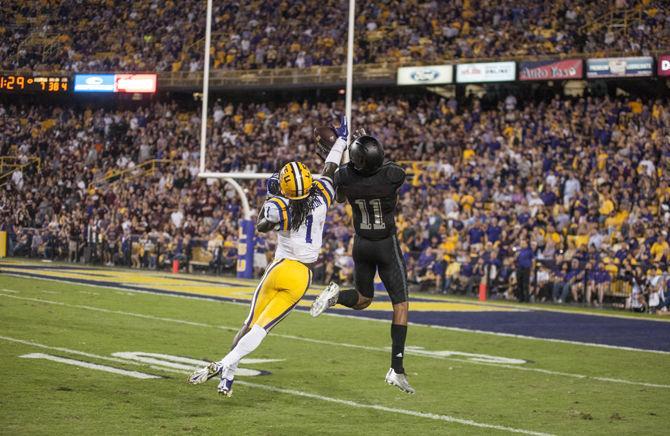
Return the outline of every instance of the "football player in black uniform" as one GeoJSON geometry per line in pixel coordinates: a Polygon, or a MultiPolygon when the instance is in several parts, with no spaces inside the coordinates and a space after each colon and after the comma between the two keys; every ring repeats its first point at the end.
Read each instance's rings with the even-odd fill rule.
{"type": "Polygon", "coordinates": [[[398,192],[405,179],[405,171],[393,162],[385,161],[383,148],[377,139],[367,134],[355,139],[349,147],[350,162],[341,166],[335,174],[336,198],[341,203],[346,198],[352,207],[355,232],[353,251],[355,289],[340,290],[338,284],[332,283],[317,297],[311,308],[311,314],[316,317],[329,307],[339,304],[358,310],[364,309],[370,305],[374,296],[374,278],[377,271],[390,297],[393,307],[393,319],[391,327],[392,348],[391,367],[386,376],[386,382],[408,393],[415,392],[407,380],[403,365],[404,349],[407,331],[408,309],[408,290],[406,266],[396,234],[395,216],[398,192]]]}

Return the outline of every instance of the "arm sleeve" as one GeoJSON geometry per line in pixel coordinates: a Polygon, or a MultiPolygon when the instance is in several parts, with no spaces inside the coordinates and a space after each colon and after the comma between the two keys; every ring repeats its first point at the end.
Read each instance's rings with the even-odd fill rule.
{"type": "Polygon", "coordinates": [[[268,201],[263,206],[264,212],[264,216],[267,221],[274,223],[280,223],[281,219],[281,213],[279,207],[276,203],[268,201]]]}
{"type": "Polygon", "coordinates": [[[343,152],[347,148],[347,144],[346,139],[342,138],[338,138],[335,143],[332,147],[325,161],[327,163],[333,163],[338,166],[340,165],[343,152]]]}

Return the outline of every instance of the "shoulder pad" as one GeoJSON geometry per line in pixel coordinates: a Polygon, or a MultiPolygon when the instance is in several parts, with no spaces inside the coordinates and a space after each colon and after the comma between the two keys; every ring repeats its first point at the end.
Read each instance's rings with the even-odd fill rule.
{"type": "Polygon", "coordinates": [[[394,183],[400,183],[404,182],[406,174],[404,169],[393,162],[390,161],[384,164],[384,169],[389,180],[394,183]]]}

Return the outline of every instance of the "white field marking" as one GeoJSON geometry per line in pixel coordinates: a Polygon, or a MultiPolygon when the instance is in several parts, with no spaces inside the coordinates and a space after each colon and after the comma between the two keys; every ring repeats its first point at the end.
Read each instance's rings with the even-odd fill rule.
{"type": "Polygon", "coordinates": [[[101,294],[95,292],[83,291],[79,290],[78,292],[82,294],[88,295],[92,295],[97,296],[101,294]]]}
{"type": "Polygon", "coordinates": [[[279,388],[269,385],[239,381],[238,384],[264,390],[318,400],[328,402],[350,406],[357,409],[370,409],[385,412],[423,418],[476,427],[531,435],[544,436],[551,435],[548,433],[539,432],[497,425],[476,422],[472,420],[459,418],[447,415],[443,415],[389,407],[376,404],[369,404],[319,395],[311,393],[290,389],[279,388]]]}
{"type": "MultiPolygon", "coordinates": [[[[0,293],[0,296],[28,301],[31,301],[46,304],[56,305],[66,307],[76,308],[105,313],[117,314],[122,315],[154,320],[164,321],[200,327],[216,327],[208,324],[170,318],[160,317],[130,312],[107,309],[91,306],[65,303],[56,301],[27,297],[20,297],[12,295],[7,295],[0,293]]],[[[222,327],[222,328],[234,331],[240,330],[232,327],[222,327]]]]}
{"type": "MultiPolygon", "coordinates": [[[[112,357],[104,356],[61,347],[50,346],[32,341],[13,338],[5,336],[0,336],[0,340],[18,343],[25,345],[91,358],[125,364],[138,365],[145,365],[154,369],[164,369],[171,366],[174,369],[189,369],[191,372],[194,368],[208,364],[209,362],[192,359],[183,357],[143,352],[126,352],[112,353],[112,357]],[[170,364],[176,362],[195,362],[193,366],[182,366],[170,364]],[[150,358],[159,356],[163,360],[150,358]]],[[[270,363],[284,361],[284,359],[263,359],[245,358],[240,361],[241,364],[257,364],[270,363]]],[[[261,372],[257,370],[244,368],[239,367],[236,375],[243,376],[258,376],[261,372]]]]}
{"type": "Polygon", "coordinates": [[[59,294],[61,293],[57,291],[45,290],[39,290],[40,292],[48,294],[59,294]]]}
{"type": "MultiPolygon", "coordinates": [[[[358,409],[363,408],[398,414],[430,419],[476,427],[499,430],[508,432],[542,436],[551,436],[551,434],[491,424],[481,423],[475,421],[449,416],[388,407],[376,404],[367,404],[289,389],[285,389],[267,385],[247,382],[237,380],[236,384],[269,391],[308,398],[350,406],[358,409]]],[[[121,359],[109,358],[75,350],[70,350],[18,339],[0,336],[0,339],[48,349],[66,351],[70,353],[116,361],[121,359]]],[[[75,360],[62,358],[40,353],[19,356],[26,358],[43,358],[49,360],[97,369],[101,366],[75,360]]],[[[172,368],[156,365],[151,367],[161,371],[184,374],[189,374],[188,370],[172,368]]],[[[160,378],[160,377],[137,372],[146,376],[141,378],[160,378]]],[[[138,365],[143,362],[129,361],[124,362],[138,365]]],[[[120,371],[116,368],[106,367],[120,371]]]]}
{"type": "Polygon", "coordinates": [[[19,356],[20,358],[37,359],[42,359],[66,364],[86,368],[93,369],[126,376],[139,379],[159,379],[163,377],[136,371],[131,371],[117,368],[105,365],[96,364],[88,362],[40,353],[32,353],[19,356]]]}
{"type": "Polygon", "coordinates": [[[1,288],[1,291],[10,293],[14,293],[16,294],[20,293],[20,291],[8,289],[3,288],[2,290],[1,288]]]}
{"type": "MultiPolygon", "coordinates": [[[[441,356],[445,357],[452,356],[461,356],[468,359],[480,362],[513,365],[520,365],[528,363],[526,360],[487,355],[446,350],[437,351],[425,350],[424,347],[411,346],[407,346],[405,351],[418,355],[441,356]]],[[[391,347],[386,347],[386,351],[391,351],[391,347]]]]}
{"type": "MultiPolygon", "coordinates": [[[[660,388],[670,388],[670,385],[658,384],[634,381],[624,379],[608,378],[572,373],[568,373],[537,368],[530,368],[517,365],[511,365],[478,361],[477,360],[456,358],[445,356],[422,354],[415,354],[419,356],[443,360],[447,360],[466,363],[535,372],[551,375],[581,379],[591,379],[606,382],[637,385],[640,386],[660,388]]],[[[217,326],[209,324],[142,314],[130,312],[106,309],[82,305],[75,305],[53,301],[27,297],[21,297],[10,295],[0,293],[0,296],[20,300],[24,300],[94,311],[168,322],[208,328],[224,329],[230,331],[238,331],[239,329],[233,327],[223,326],[217,326]]],[[[317,344],[388,353],[387,349],[383,347],[375,347],[308,338],[297,336],[283,334],[273,333],[272,336],[282,338],[317,344]]]]}
{"type": "MultiPolygon", "coordinates": [[[[236,305],[248,305],[248,302],[230,301],[209,297],[203,294],[185,295],[179,295],[166,290],[162,291],[155,291],[135,288],[144,286],[142,284],[124,283],[124,285],[134,288],[128,294],[129,289],[116,286],[83,283],[46,277],[33,277],[11,272],[0,272],[0,274],[24,279],[45,280],[71,285],[93,287],[124,291],[118,294],[132,296],[137,292],[156,295],[198,300],[203,300],[236,305]]],[[[613,318],[627,319],[670,323],[670,319],[661,317],[649,318],[634,317],[613,313],[599,313],[591,311],[577,312],[557,307],[526,306],[520,307],[507,303],[498,303],[494,305],[507,309],[514,309],[518,312],[544,311],[580,315],[586,315],[613,318]]],[[[473,301],[467,302],[447,298],[443,299],[437,298],[433,302],[457,303],[478,306],[494,306],[473,301]]],[[[361,320],[388,322],[380,319],[323,312],[325,315],[346,317],[361,320]]],[[[238,286],[247,286],[253,290],[253,285],[234,278],[226,278],[219,284],[238,282],[238,286]]],[[[153,277],[175,279],[173,275],[156,273],[149,271],[142,271],[143,275],[153,277]]],[[[462,331],[495,335],[505,335],[497,332],[463,329],[459,329],[462,331]]],[[[594,343],[575,342],[574,344],[592,346],[617,347],[594,343]]],[[[411,322],[407,324],[428,327],[450,328],[451,327],[439,326],[411,322]]],[[[519,335],[518,338],[526,338],[553,341],[549,338],[541,338],[519,335]]],[[[668,353],[662,351],[630,348],[631,351],[642,351],[668,353]]],[[[128,272],[123,268],[106,267],[106,269],[122,272],[128,272]]],[[[323,289],[311,284],[309,290],[318,290],[323,289]]],[[[243,291],[237,291],[236,295],[247,297],[247,293],[239,293],[243,291]]],[[[375,295],[386,295],[381,291],[375,291],[375,295]]],[[[302,312],[306,311],[302,308],[296,309],[302,312]]],[[[27,262],[19,262],[26,264],[27,262]]]]}
{"type": "MultiPolygon", "coordinates": [[[[112,356],[133,361],[141,362],[148,364],[152,367],[159,366],[182,370],[189,372],[206,366],[211,362],[192,358],[159,353],[141,352],[114,352],[112,356]]],[[[235,373],[236,376],[243,376],[248,377],[261,375],[263,371],[239,367],[235,373]]],[[[285,359],[241,359],[240,364],[250,364],[269,363],[282,361],[285,359]]]]}
{"type": "Polygon", "coordinates": [[[136,364],[138,363],[122,359],[94,354],[62,347],[49,346],[29,340],[25,340],[4,336],[0,336],[0,340],[17,343],[34,347],[63,352],[65,353],[87,357],[102,360],[126,364],[136,364]]]}
{"type": "MultiPolygon", "coordinates": [[[[551,434],[507,427],[498,425],[481,423],[474,421],[445,415],[441,415],[404,409],[390,408],[382,405],[361,403],[300,391],[289,389],[279,388],[267,385],[236,380],[236,384],[269,391],[308,398],[350,406],[357,408],[363,408],[376,410],[386,412],[455,423],[465,425],[517,433],[542,436],[551,436],[551,434]]],[[[182,370],[157,366],[152,366],[152,368],[174,373],[185,374],[189,374],[189,371],[182,370]]]]}
{"type": "MultiPolygon", "coordinates": [[[[464,333],[471,333],[522,339],[558,343],[618,350],[659,354],[670,355],[669,351],[645,349],[596,343],[584,342],[567,340],[552,338],[546,338],[523,335],[474,329],[463,328],[420,323],[408,322],[408,325],[413,326],[447,330],[464,333]]],[[[387,323],[390,321],[373,318],[368,318],[360,316],[324,312],[325,315],[360,320],[367,320],[387,323]]],[[[625,319],[637,319],[629,317],[625,319]]]]}
{"type": "MultiPolygon", "coordinates": [[[[628,351],[670,355],[669,351],[645,349],[596,343],[584,342],[550,338],[535,337],[531,336],[464,328],[409,322],[408,325],[415,326],[433,328],[462,332],[531,340],[566,344],[601,348],[628,351]]],[[[204,296],[192,296],[176,294],[168,292],[161,292],[139,289],[135,289],[131,292],[137,292],[155,295],[203,301],[211,301],[219,303],[248,306],[249,302],[230,301],[204,296]]],[[[52,281],[72,285],[76,285],[126,291],[127,292],[116,292],[121,295],[133,295],[124,288],[106,285],[88,284],[79,284],[75,282],[51,278],[45,278],[41,277],[32,279],[52,281]]],[[[322,315],[347,318],[364,321],[389,323],[385,320],[330,312],[326,312],[322,315]]],[[[5,275],[26,279],[31,277],[27,277],[20,274],[8,273],[1,273],[5,275]]],[[[298,307],[298,312],[307,313],[307,310],[298,307]]],[[[644,319],[644,321],[662,321],[661,319],[644,319]]],[[[619,316],[628,319],[639,319],[637,318],[619,316]]]]}
{"type": "MultiPolygon", "coordinates": [[[[408,323],[412,325],[419,325],[431,328],[441,329],[459,332],[463,332],[494,335],[497,336],[540,341],[544,341],[548,342],[587,346],[610,349],[639,352],[644,352],[658,354],[670,355],[670,352],[661,350],[642,349],[624,346],[619,346],[604,344],[584,342],[552,338],[545,338],[509,333],[484,331],[486,330],[469,329],[456,327],[408,323]]],[[[635,318],[627,318],[631,320],[635,318]]]]}
{"type": "MultiPolygon", "coordinates": [[[[370,404],[362,403],[300,391],[290,389],[280,388],[268,385],[236,380],[236,385],[242,385],[254,388],[285,394],[297,396],[350,406],[359,409],[363,408],[386,412],[436,420],[483,428],[498,430],[507,432],[541,436],[551,436],[551,434],[491,424],[481,423],[472,420],[454,417],[452,416],[421,412],[405,409],[392,408],[376,404],[370,404]]],[[[189,372],[184,370],[169,368],[155,367],[155,368],[174,373],[189,374],[189,372]]]]}

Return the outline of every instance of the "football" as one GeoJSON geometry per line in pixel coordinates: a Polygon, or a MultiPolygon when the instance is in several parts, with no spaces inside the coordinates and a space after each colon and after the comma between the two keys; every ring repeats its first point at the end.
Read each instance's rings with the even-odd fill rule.
{"type": "Polygon", "coordinates": [[[337,139],[337,134],[334,128],[330,126],[322,126],[314,129],[314,135],[316,146],[316,152],[318,156],[325,161],[329,152],[337,139]]]}
{"type": "Polygon", "coordinates": [[[330,126],[323,126],[315,128],[314,132],[314,136],[317,144],[322,148],[328,150],[333,146],[337,139],[337,134],[334,128],[330,126]]]}

